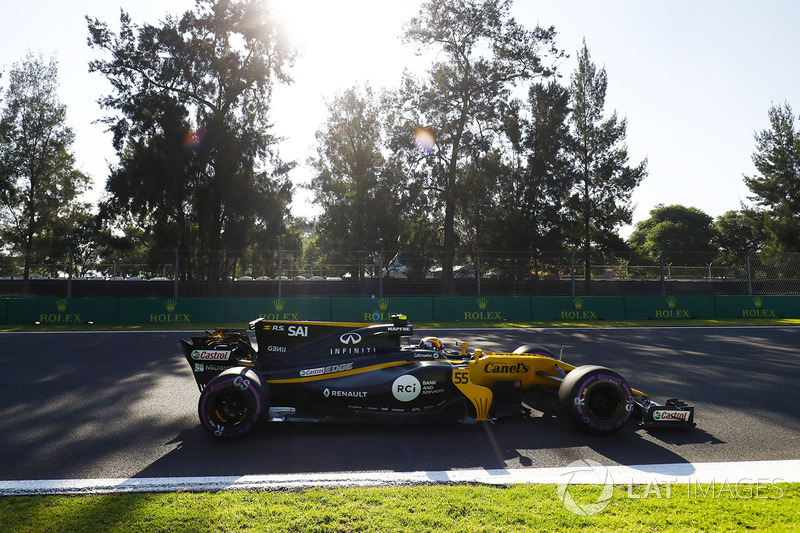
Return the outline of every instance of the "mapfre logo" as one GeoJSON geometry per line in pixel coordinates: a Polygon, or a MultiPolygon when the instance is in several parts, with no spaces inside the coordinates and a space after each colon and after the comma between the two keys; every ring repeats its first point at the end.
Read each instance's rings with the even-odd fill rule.
{"type": "Polygon", "coordinates": [[[354,333],[347,333],[340,336],[340,343],[347,345],[352,345],[359,344],[362,339],[361,335],[354,333]]]}

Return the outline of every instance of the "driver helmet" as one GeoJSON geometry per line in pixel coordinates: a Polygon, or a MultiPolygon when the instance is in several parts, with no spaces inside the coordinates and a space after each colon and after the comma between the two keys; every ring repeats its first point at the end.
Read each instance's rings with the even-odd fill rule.
{"type": "Polygon", "coordinates": [[[434,337],[424,337],[420,342],[418,346],[419,349],[430,350],[441,352],[443,349],[443,344],[438,338],[434,337]]]}

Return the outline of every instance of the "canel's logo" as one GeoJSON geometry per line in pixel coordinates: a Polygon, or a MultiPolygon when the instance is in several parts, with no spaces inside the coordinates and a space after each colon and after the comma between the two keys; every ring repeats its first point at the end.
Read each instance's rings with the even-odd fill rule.
{"type": "Polygon", "coordinates": [[[340,340],[342,344],[346,344],[347,345],[351,344],[355,345],[361,342],[362,338],[359,334],[355,333],[347,333],[340,336],[340,340]]]}

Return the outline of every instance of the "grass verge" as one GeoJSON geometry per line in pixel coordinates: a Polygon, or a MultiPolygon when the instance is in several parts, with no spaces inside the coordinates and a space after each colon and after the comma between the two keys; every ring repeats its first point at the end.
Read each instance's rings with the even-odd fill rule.
{"type": "MultiPolygon", "coordinates": [[[[578,516],[561,504],[556,485],[514,485],[507,487],[471,485],[348,488],[274,492],[240,492],[143,494],[117,494],[82,496],[42,496],[8,497],[0,499],[0,518],[4,530],[17,532],[178,531],[339,532],[379,532],[402,531],[425,532],[456,531],[462,532],[573,531],[797,531],[800,526],[800,484],[759,485],[673,485],[667,494],[665,485],[655,491],[649,486],[617,486],[607,507],[596,515],[578,516]]],[[[569,486],[569,493],[575,502],[596,502],[601,488],[594,486],[569,486]]]]}

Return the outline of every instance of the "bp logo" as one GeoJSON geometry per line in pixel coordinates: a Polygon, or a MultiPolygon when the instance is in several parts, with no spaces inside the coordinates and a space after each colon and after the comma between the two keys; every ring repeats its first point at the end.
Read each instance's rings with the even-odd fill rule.
{"type": "Polygon", "coordinates": [[[394,397],[401,402],[408,402],[414,400],[420,395],[422,388],[420,381],[415,376],[409,375],[404,375],[397,378],[392,385],[392,392],[394,397]]]}

